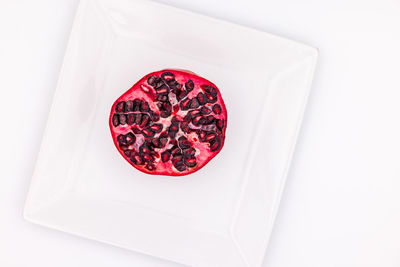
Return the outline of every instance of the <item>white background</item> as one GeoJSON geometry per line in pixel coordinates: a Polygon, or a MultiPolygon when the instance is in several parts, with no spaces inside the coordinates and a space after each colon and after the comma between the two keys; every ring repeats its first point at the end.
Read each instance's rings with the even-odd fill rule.
{"type": "MultiPolygon", "coordinates": [[[[301,1],[225,0],[162,0],[162,2],[284,36],[313,45],[321,50],[308,107],[284,193],[281,206],[263,267],[310,267],[363,266],[383,267],[400,266],[400,1],[348,1],[344,0],[328,1],[306,0],[301,1]]],[[[2,122],[0,136],[0,266],[39,266],[43,267],[102,266],[175,267],[179,265],[41,227],[25,222],[22,218],[22,210],[53,95],[78,0],[0,0],[0,111],[2,122]]]]}

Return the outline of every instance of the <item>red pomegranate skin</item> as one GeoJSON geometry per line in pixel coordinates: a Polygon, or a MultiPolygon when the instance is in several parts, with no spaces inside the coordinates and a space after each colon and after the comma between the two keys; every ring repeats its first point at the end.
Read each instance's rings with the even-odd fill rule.
{"type": "Polygon", "coordinates": [[[178,176],[188,175],[197,171],[203,167],[220,152],[224,145],[227,122],[227,111],[221,93],[215,84],[187,70],[166,69],[147,74],[116,100],[112,106],[109,119],[109,125],[114,143],[120,153],[133,167],[145,173],[155,175],[178,176]]]}

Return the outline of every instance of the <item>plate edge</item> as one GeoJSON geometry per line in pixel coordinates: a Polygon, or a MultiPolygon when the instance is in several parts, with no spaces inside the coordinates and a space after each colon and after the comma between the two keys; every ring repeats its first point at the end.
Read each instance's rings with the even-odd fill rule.
{"type": "Polygon", "coordinates": [[[319,48],[312,47],[314,51],[310,57],[312,60],[311,62],[312,66],[308,75],[308,80],[306,83],[306,88],[307,88],[299,115],[297,123],[295,127],[295,132],[292,138],[292,142],[289,154],[287,160],[285,164],[285,168],[282,175],[281,183],[279,186],[278,193],[276,199],[274,200],[272,213],[270,223],[267,227],[268,227],[268,236],[264,245],[264,254],[259,263],[260,267],[261,266],[265,258],[266,253],[270,244],[270,238],[275,224],[276,218],[278,214],[280,204],[282,199],[283,193],[287,180],[292,161],[295,153],[305,114],[307,106],[308,106],[309,98],[312,88],[312,83],[314,79],[317,63],[319,56],[319,48]]]}
{"type": "Polygon", "coordinates": [[[54,116],[55,100],[56,99],[60,89],[64,75],[64,73],[66,66],[66,59],[71,52],[72,43],[74,38],[75,33],[78,26],[82,17],[82,11],[87,0],[79,0],[76,9],[69,35],[66,48],[64,54],[61,67],[59,73],[56,87],[52,98],[51,103],[50,109],[46,121],[45,128],[42,135],[40,143],[40,147],[38,152],[32,175],[29,183],[28,190],[24,204],[22,215],[25,220],[32,222],[29,218],[28,214],[29,212],[29,204],[31,200],[32,194],[33,189],[32,188],[37,176],[37,167],[40,160],[40,156],[42,153],[46,137],[49,131],[50,119],[54,116]]]}

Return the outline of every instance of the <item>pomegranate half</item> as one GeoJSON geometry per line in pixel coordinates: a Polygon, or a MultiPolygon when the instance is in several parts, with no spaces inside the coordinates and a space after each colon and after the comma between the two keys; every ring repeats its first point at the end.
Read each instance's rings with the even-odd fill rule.
{"type": "Polygon", "coordinates": [[[200,169],[219,153],[224,144],[227,121],[227,111],[220,92],[215,84],[189,71],[168,69],[148,74],[141,79],[126,92],[116,100],[112,106],[109,121],[112,137],[115,145],[123,157],[133,166],[140,171],[150,174],[177,176],[187,175],[200,169]]]}

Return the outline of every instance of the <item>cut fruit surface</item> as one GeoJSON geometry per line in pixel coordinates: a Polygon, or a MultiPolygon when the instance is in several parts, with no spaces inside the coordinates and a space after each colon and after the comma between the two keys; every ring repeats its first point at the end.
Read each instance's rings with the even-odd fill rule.
{"type": "Polygon", "coordinates": [[[168,69],[151,73],[142,78],[120,97],[115,101],[111,109],[109,123],[114,144],[123,157],[133,166],[140,171],[150,174],[177,176],[187,175],[196,171],[203,167],[214,157],[218,154],[224,145],[227,122],[227,111],[219,89],[211,82],[189,71],[168,69]]]}

